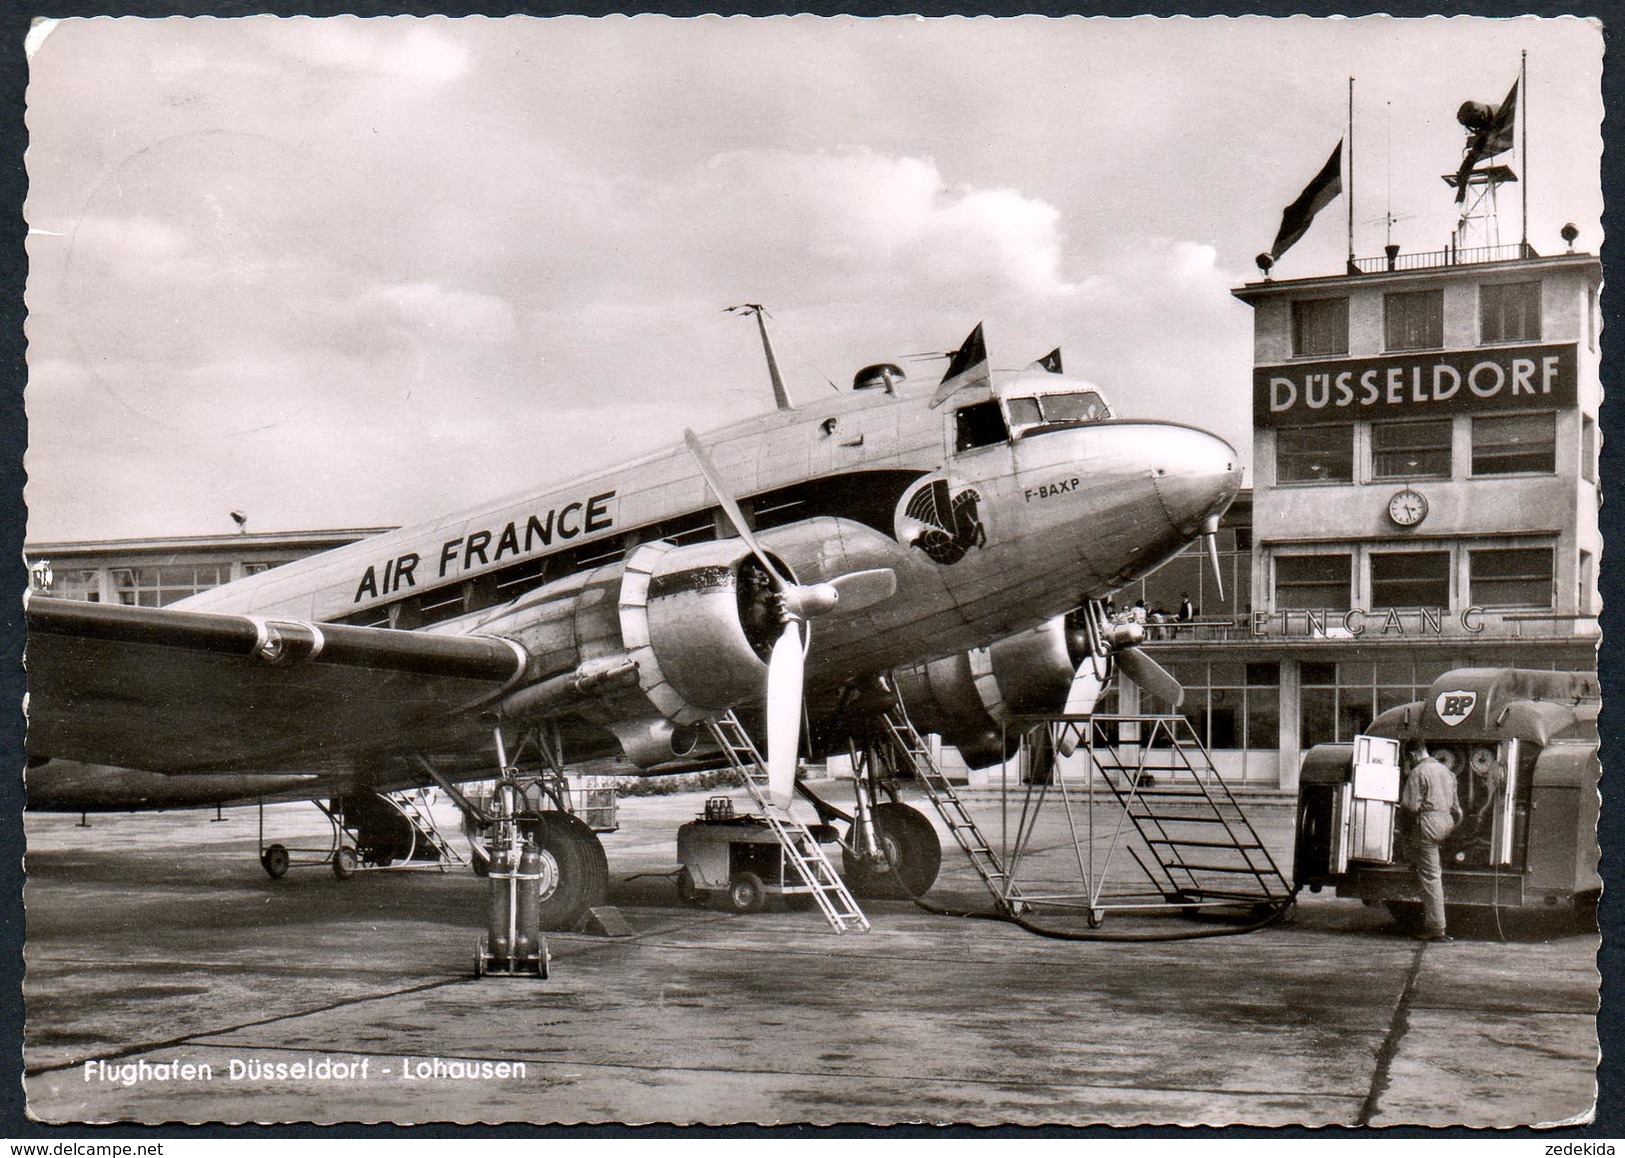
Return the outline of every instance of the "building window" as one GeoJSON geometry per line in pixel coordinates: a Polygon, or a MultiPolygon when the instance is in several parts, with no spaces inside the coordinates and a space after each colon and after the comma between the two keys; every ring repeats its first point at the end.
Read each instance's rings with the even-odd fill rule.
{"type": "Polygon", "coordinates": [[[1274,561],[1276,578],[1275,597],[1275,610],[1347,609],[1351,601],[1352,555],[1340,554],[1277,556],[1274,561]]]}
{"type": "Polygon", "coordinates": [[[1582,414],[1580,464],[1581,475],[1586,481],[1595,482],[1597,478],[1596,458],[1597,454],[1595,421],[1591,416],[1582,414]]]}
{"type": "Polygon", "coordinates": [[[122,604],[151,607],[161,607],[227,582],[229,578],[230,564],[209,564],[114,568],[111,573],[118,601],[122,604]]]}
{"type": "Polygon", "coordinates": [[[1351,482],[1353,477],[1353,425],[1331,425],[1281,429],[1276,432],[1276,475],[1278,483],[1331,482],[1351,482]]]}
{"type": "Polygon", "coordinates": [[[1413,292],[1386,294],[1384,299],[1385,345],[1389,351],[1435,348],[1443,345],[1443,292],[1439,289],[1413,292]]]}
{"type": "Polygon", "coordinates": [[[1472,422],[1472,474],[1477,475],[1498,475],[1520,473],[1554,473],[1556,468],[1556,414],[1547,412],[1474,418],[1472,422]]]}
{"type": "Polygon", "coordinates": [[[1420,422],[1382,422],[1372,424],[1372,477],[1378,479],[1427,478],[1449,478],[1452,470],[1451,452],[1452,422],[1448,419],[1420,422]]]}
{"type": "Polygon", "coordinates": [[[1279,679],[1277,663],[1197,662],[1175,664],[1172,672],[1186,690],[1180,711],[1188,720],[1207,749],[1277,749],[1279,742],[1279,679]]]}
{"type": "Polygon", "coordinates": [[[1371,555],[1371,603],[1373,607],[1450,607],[1450,553],[1446,551],[1421,551],[1417,552],[1380,552],[1371,555]]]}
{"type": "Polygon", "coordinates": [[[1348,298],[1342,297],[1293,301],[1292,309],[1293,352],[1295,356],[1341,355],[1348,353],[1348,298]]]}
{"type": "Polygon", "coordinates": [[[1540,282],[1535,282],[1484,285],[1480,287],[1480,340],[1485,343],[1539,341],[1541,336],[1540,282]]]}
{"type": "Polygon", "coordinates": [[[1381,662],[1307,662],[1302,665],[1301,687],[1299,692],[1300,746],[1305,749],[1319,743],[1347,743],[1366,730],[1378,713],[1422,699],[1434,679],[1448,669],[1449,664],[1389,660],[1381,662]]]}
{"type": "Polygon", "coordinates": [[[1551,608],[1554,602],[1554,548],[1474,549],[1469,551],[1470,599],[1472,604],[1487,607],[1516,607],[1551,608]]]}

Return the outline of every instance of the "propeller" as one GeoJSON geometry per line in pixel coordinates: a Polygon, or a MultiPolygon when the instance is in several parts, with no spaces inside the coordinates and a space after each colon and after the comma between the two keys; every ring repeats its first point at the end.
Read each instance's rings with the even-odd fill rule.
{"type": "Polygon", "coordinates": [[[684,430],[685,442],[705,481],[737,533],[774,583],[782,608],[783,628],[770,653],[766,691],[769,789],[772,800],[781,808],[788,808],[792,798],[800,732],[807,637],[803,626],[808,619],[836,610],[855,611],[890,598],[896,592],[897,576],[890,567],[849,572],[820,583],[800,585],[787,578],[759,543],[702,444],[692,430],[684,430]]]}
{"type": "MultiPolygon", "coordinates": [[[[1175,677],[1142,649],[1144,629],[1137,623],[1111,623],[1100,600],[1088,600],[1073,623],[1078,623],[1083,630],[1068,632],[1069,644],[1079,658],[1064,710],[1067,715],[1085,715],[1092,712],[1099,695],[1106,685],[1114,665],[1145,691],[1177,708],[1183,703],[1183,688],[1175,677]]],[[[1061,755],[1070,756],[1077,746],[1076,740],[1068,735],[1057,748],[1061,755]]]]}

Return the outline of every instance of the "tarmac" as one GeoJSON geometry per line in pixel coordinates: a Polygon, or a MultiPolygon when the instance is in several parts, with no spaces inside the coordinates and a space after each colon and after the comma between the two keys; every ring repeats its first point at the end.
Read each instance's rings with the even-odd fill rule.
{"type": "MultiPolygon", "coordinates": [[[[487,883],[467,872],[365,872],[345,881],[316,866],[271,881],[258,865],[255,810],[91,816],[28,815],[25,1084],[30,1115],[47,1122],[744,1123],[1481,1126],[1551,1125],[1586,1121],[1596,1101],[1599,936],[1544,915],[1458,930],[1457,941],[1424,945],[1395,931],[1384,912],[1325,894],[1301,894],[1291,920],[1240,935],[1181,941],[1078,942],[1040,937],[1007,923],[932,915],[905,901],[865,901],[872,931],[835,934],[816,910],[735,914],[681,905],[672,882],[676,826],[700,812],[707,793],[623,799],[620,831],[605,836],[614,903],[632,932],[621,938],[552,932],[549,978],[473,978],[474,946],[485,925],[487,883]]],[[[990,898],[951,840],[931,901],[949,908],[987,910],[990,898]]],[[[1226,927],[1222,917],[1109,913],[1099,933],[1185,932],[1226,927]]],[[[326,822],[308,805],[267,808],[265,839],[325,844],[326,822]]],[[[1263,799],[1248,807],[1281,867],[1290,864],[1291,807],[1263,799]]],[[[1068,821],[1053,809],[1039,823],[1039,844],[1072,857],[1068,821]]],[[[979,793],[972,810],[996,839],[998,800],[979,793]]],[[[1050,928],[1091,932],[1081,918],[1041,917],[1050,928]]]]}

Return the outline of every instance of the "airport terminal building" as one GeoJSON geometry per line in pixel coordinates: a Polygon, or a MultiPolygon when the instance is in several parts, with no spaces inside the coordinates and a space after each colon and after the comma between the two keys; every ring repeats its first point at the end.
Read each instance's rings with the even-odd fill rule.
{"type": "MultiPolygon", "coordinates": [[[[1195,548],[1141,584],[1149,608],[1175,609],[1187,593],[1199,611],[1194,623],[1153,627],[1155,653],[1187,689],[1183,708],[1225,773],[1292,789],[1303,752],[1316,743],[1351,740],[1379,711],[1417,699],[1437,675],[1459,665],[1595,670],[1599,640],[1597,570],[1600,555],[1598,454],[1600,261],[1582,252],[1541,258],[1524,244],[1361,260],[1340,276],[1252,282],[1232,292],[1254,309],[1253,485],[1221,539],[1226,595],[1220,600],[1195,548]]],[[[1130,707],[1137,690],[1126,682],[1119,693],[1130,707]]]]}
{"type": "MultiPolygon", "coordinates": [[[[1348,740],[1383,709],[1416,699],[1443,670],[1472,665],[1594,670],[1599,640],[1597,570],[1600,554],[1598,452],[1600,261],[1582,252],[1544,258],[1517,246],[1406,255],[1356,262],[1342,275],[1248,283],[1232,292],[1254,309],[1254,476],[1220,529],[1222,598],[1199,546],[1117,595],[1119,608],[1143,597],[1153,614],[1150,649],[1186,688],[1183,708],[1224,774],[1264,787],[1295,788],[1302,754],[1315,743],[1348,740]],[[1190,622],[1174,622],[1186,597],[1195,613],[1190,622]]],[[[227,581],[377,533],[381,527],[322,531],[28,545],[37,580],[48,563],[54,596],[158,607],[227,581]]],[[[1157,710],[1131,682],[1119,680],[1118,710],[1157,710]]]]}

